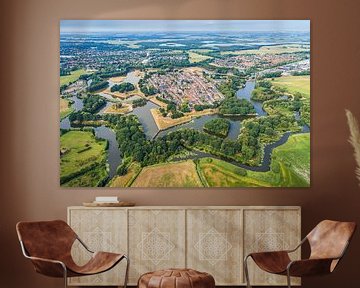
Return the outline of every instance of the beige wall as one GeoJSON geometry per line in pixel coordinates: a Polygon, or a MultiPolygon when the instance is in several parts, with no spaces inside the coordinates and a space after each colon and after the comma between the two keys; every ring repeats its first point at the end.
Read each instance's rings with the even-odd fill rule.
{"type": "MultiPolygon", "coordinates": [[[[96,195],[118,195],[121,199],[134,201],[141,205],[301,205],[303,209],[303,234],[320,220],[325,218],[360,221],[360,189],[354,177],[354,161],[351,148],[347,141],[348,131],[343,108],[350,108],[360,118],[360,93],[357,88],[360,83],[360,30],[359,1],[316,0],[251,0],[247,1],[237,0],[82,0],[5,0],[0,3],[1,54],[1,100],[0,104],[1,160],[0,186],[1,192],[0,252],[1,257],[0,287],[61,287],[61,281],[43,277],[34,273],[31,266],[21,256],[15,233],[15,223],[20,220],[65,219],[67,206],[80,204],[91,199],[96,195]],[[128,189],[124,190],[98,189],[59,189],[59,116],[58,112],[59,38],[59,19],[311,19],[312,45],[312,154],[311,189],[128,189]]],[[[339,288],[345,282],[347,287],[358,287],[358,259],[360,255],[360,236],[356,235],[348,253],[335,274],[329,277],[303,280],[303,287],[316,287],[339,288]]]]}

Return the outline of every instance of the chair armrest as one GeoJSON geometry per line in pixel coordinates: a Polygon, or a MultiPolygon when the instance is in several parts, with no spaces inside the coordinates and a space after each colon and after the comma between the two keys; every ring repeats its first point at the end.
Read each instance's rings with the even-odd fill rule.
{"type": "Polygon", "coordinates": [[[66,277],[67,273],[67,269],[65,264],[61,261],[57,260],[42,258],[38,257],[26,256],[26,258],[30,259],[34,266],[36,272],[37,272],[44,275],[52,277],[57,277],[61,278],[62,277],[66,277]]]}
{"type": "Polygon", "coordinates": [[[29,256],[27,256],[25,257],[33,261],[47,262],[55,264],[59,264],[64,267],[66,268],[65,264],[62,261],[50,259],[37,257],[29,256]]]}
{"type": "Polygon", "coordinates": [[[293,261],[288,264],[287,269],[288,272],[290,276],[294,276],[298,277],[307,276],[317,275],[328,274],[332,272],[332,265],[333,261],[338,261],[339,258],[320,258],[318,259],[306,259],[293,261]]]}
{"type": "Polygon", "coordinates": [[[67,268],[65,264],[61,261],[52,259],[41,258],[39,257],[30,256],[27,252],[22,241],[20,241],[20,243],[24,257],[30,260],[31,260],[32,264],[34,265],[35,271],[41,274],[53,277],[66,277],[67,273],[67,268]]]}
{"type": "Polygon", "coordinates": [[[306,242],[307,238],[306,237],[301,240],[301,241],[295,248],[287,250],[272,251],[258,252],[249,253],[245,258],[245,259],[251,256],[253,255],[251,254],[265,254],[269,255],[276,254],[282,254],[286,253],[286,254],[294,252],[298,249],[306,242]]]}
{"type": "Polygon", "coordinates": [[[280,250],[276,251],[271,251],[257,252],[253,252],[248,254],[248,256],[258,255],[263,254],[261,255],[266,255],[281,254],[288,254],[288,251],[286,250],[280,250]]]}

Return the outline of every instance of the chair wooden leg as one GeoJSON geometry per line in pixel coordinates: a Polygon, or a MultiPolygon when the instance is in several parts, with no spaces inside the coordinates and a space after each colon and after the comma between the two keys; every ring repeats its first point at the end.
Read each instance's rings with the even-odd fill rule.
{"type": "Polygon", "coordinates": [[[249,277],[248,267],[247,263],[247,259],[248,259],[250,255],[249,255],[245,257],[244,260],[244,271],[247,287],[247,288],[251,288],[249,277]]]}

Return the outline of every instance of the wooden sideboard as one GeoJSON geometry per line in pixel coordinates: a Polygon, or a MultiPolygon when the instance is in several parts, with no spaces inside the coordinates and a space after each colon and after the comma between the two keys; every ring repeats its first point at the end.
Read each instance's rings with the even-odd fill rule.
{"type": "MultiPolygon", "coordinates": [[[[92,250],[99,250],[129,254],[130,264],[129,285],[136,285],[140,275],[146,272],[167,268],[182,268],[186,267],[212,274],[216,281],[216,285],[246,285],[243,270],[243,259],[245,255],[251,252],[294,248],[301,241],[301,208],[293,206],[187,206],[140,206],[125,208],[104,208],[68,207],[68,223],[92,250]]],[[[122,285],[126,263],[122,263],[113,269],[107,272],[93,276],[70,278],[69,285],[122,285]]],[[[250,277],[252,285],[286,285],[286,277],[263,273],[251,260],[249,264],[250,277]]],[[[75,242],[72,252],[74,259],[79,263],[84,263],[89,259],[89,255],[79,244],[75,242]]],[[[300,285],[300,280],[296,278],[291,281],[296,285],[300,285]]],[[[294,258],[300,258],[300,250],[293,254],[294,258]]]]}

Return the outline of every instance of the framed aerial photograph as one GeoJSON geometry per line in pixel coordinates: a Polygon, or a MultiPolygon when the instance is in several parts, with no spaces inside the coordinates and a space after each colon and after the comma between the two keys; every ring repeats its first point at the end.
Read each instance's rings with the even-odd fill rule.
{"type": "Polygon", "coordinates": [[[65,187],[288,187],[310,187],[310,20],[61,20],[60,28],[60,186],[65,187]]]}

